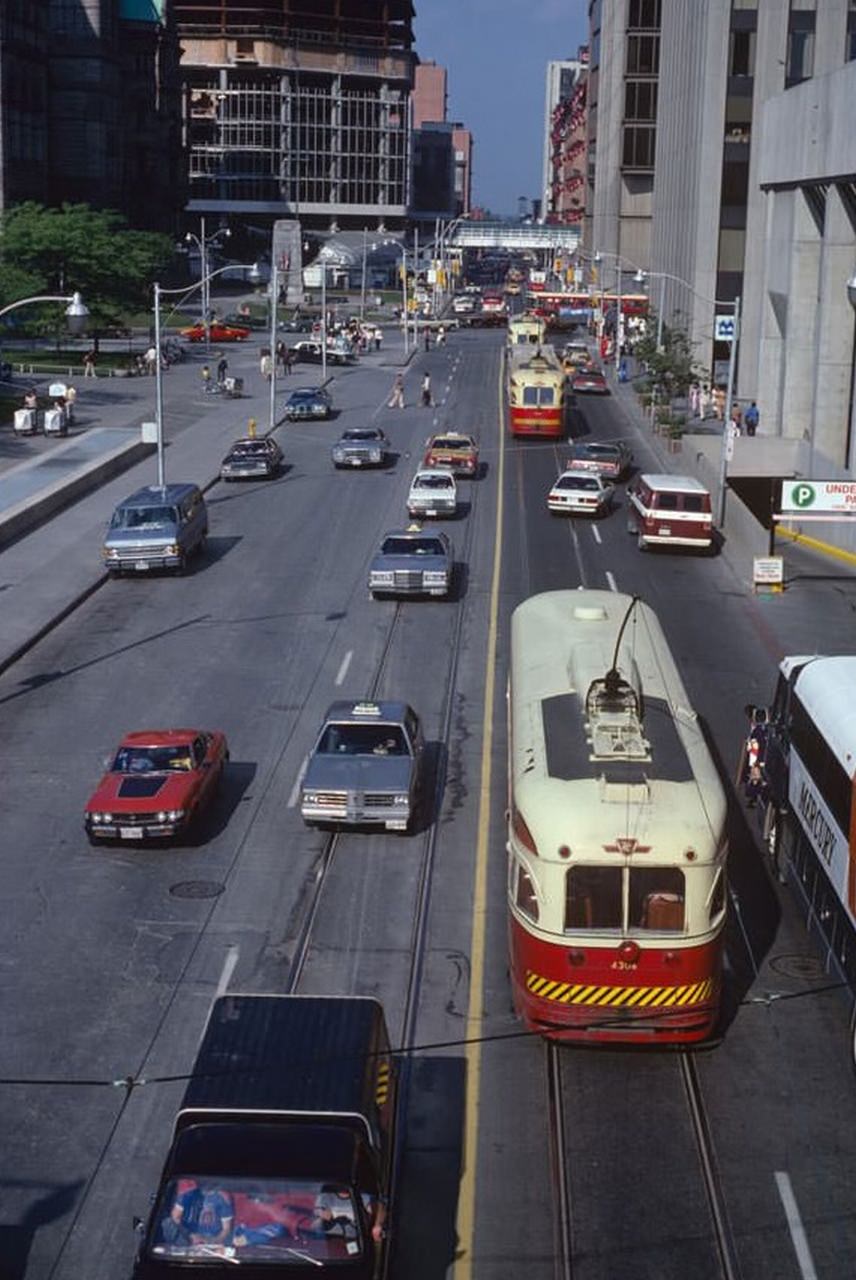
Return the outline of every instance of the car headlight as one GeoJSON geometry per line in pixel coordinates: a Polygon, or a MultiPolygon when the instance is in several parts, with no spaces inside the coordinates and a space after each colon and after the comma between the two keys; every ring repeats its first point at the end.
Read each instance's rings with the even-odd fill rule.
{"type": "Polygon", "coordinates": [[[107,548],[105,547],[103,551],[104,557],[108,559],[116,559],[119,557],[119,553],[118,549],[114,548],[107,548]]]}
{"type": "Polygon", "coordinates": [[[379,449],[373,449],[370,453],[370,457],[371,461],[375,462],[379,462],[381,459],[381,454],[379,449]]]}
{"type": "Polygon", "coordinates": [[[345,456],[343,449],[333,449],[333,457],[334,461],[343,461],[345,456]]]}
{"type": "Polygon", "coordinates": [[[318,797],[317,793],[311,792],[305,792],[303,796],[303,803],[310,804],[314,804],[318,803],[318,797]]]}
{"type": "Polygon", "coordinates": [[[394,800],[394,804],[397,806],[401,806],[409,804],[409,794],[404,793],[395,795],[394,800]]]}
{"type": "Polygon", "coordinates": [[[113,820],[113,814],[102,812],[94,812],[89,816],[93,825],[104,824],[110,824],[113,820]]]}
{"type": "Polygon", "coordinates": [[[394,581],[394,571],[378,570],[371,570],[371,580],[378,583],[385,583],[392,584],[394,581]]]}
{"type": "Polygon", "coordinates": [[[177,544],[171,544],[165,548],[165,555],[170,556],[179,556],[179,548],[177,544]]]}
{"type": "Polygon", "coordinates": [[[423,576],[425,583],[433,585],[445,585],[447,578],[447,574],[445,570],[442,571],[426,571],[423,576]]]}

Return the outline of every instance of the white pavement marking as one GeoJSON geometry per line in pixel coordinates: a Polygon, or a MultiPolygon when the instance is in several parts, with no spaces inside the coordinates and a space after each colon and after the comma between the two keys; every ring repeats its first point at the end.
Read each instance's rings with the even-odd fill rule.
{"type": "Polygon", "coordinates": [[[228,947],[222,972],[216,990],[216,995],[218,998],[226,994],[232,976],[238,963],[239,955],[239,949],[237,945],[233,945],[228,947]]]}
{"type": "Polygon", "coordinates": [[[611,571],[606,571],[605,575],[610,589],[614,592],[618,590],[614,576],[611,571]]]}
{"type": "Polygon", "coordinates": [[[353,651],[349,650],[345,654],[335,679],[335,686],[341,686],[348,672],[353,656],[353,651]]]}
{"type": "Polygon", "coordinates": [[[789,1175],[782,1171],[775,1171],[774,1176],[779,1194],[784,1208],[788,1226],[803,1280],[817,1280],[817,1275],[789,1175]]]}
{"type": "Polygon", "coordinates": [[[299,796],[303,779],[305,775],[308,764],[308,756],[303,759],[286,806],[290,809],[294,808],[297,803],[299,796]]]}
{"type": "Polygon", "coordinates": [[[592,533],[595,540],[598,544],[602,544],[602,540],[601,535],[599,529],[596,525],[592,525],[592,533]]]}

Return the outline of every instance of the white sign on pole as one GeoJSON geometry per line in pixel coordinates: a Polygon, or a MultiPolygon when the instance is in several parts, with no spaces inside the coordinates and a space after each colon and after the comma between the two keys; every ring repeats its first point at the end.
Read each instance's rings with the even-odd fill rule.
{"type": "Polygon", "coordinates": [[[734,340],[735,334],[735,317],[732,315],[719,315],[715,317],[715,323],[714,336],[716,341],[723,342],[730,342],[734,340]]]}
{"type": "Polygon", "coordinates": [[[800,481],[782,481],[781,511],[808,517],[817,514],[848,516],[856,516],[856,481],[798,480],[800,481]]]}
{"type": "Polygon", "coordinates": [[[783,564],[783,556],[770,556],[760,557],[753,557],[753,584],[756,590],[760,587],[768,587],[774,590],[781,590],[784,575],[783,564]]]}

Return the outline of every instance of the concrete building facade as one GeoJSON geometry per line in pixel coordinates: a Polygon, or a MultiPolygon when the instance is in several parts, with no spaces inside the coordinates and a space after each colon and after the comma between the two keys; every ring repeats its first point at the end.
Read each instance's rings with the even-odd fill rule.
{"type": "Polygon", "coordinates": [[[183,53],[185,143],[189,157],[189,212],[198,214],[235,215],[260,223],[297,216],[306,227],[321,229],[403,226],[410,198],[411,125],[410,96],[416,59],[412,47],[412,0],[354,0],[346,5],[299,0],[259,0],[251,8],[237,0],[174,0],[183,53]]]}
{"type": "Polygon", "coordinates": [[[583,57],[575,59],[554,60],[549,62],[546,67],[541,200],[541,215],[546,218],[556,212],[557,186],[557,171],[562,165],[562,133],[569,103],[584,69],[583,57]]]}

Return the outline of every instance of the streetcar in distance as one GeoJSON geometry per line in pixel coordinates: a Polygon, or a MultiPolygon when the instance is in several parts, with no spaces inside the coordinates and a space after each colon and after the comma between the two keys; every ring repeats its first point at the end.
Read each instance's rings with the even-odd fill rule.
{"type": "Polygon", "coordinates": [[[529,312],[525,312],[520,315],[509,318],[507,333],[507,344],[509,348],[520,346],[541,346],[545,340],[546,333],[544,319],[529,312]]]}
{"type": "MultiPolygon", "coordinates": [[[[824,948],[827,970],[838,971],[852,990],[856,987],[856,803],[854,797],[856,766],[856,655],[829,657],[788,656],[781,661],[773,702],[761,726],[753,726],[753,733],[763,741],[762,759],[764,831],[780,874],[793,882],[810,928],[824,948]]],[[[856,1021],[851,1020],[851,1050],[856,1067],[856,1021]]]]}
{"type": "Polygon", "coordinates": [[[511,435],[515,437],[562,438],[564,434],[565,376],[554,347],[546,345],[533,349],[530,344],[508,348],[507,357],[507,394],[511,435]]]}
{"type": "Polygon", "coordinates": [[[556,1040],[658,1044],[699,1042],[710,1034],[717,1019],[721,984],[722,936],[726,918],[726,797],[656,614],[637,598],[606,591],[564,590],[535,595],[518,606],[512,615],[509,702],[508,926],[511,981],[515,1008],[527,1029],[556,1040]]]}

